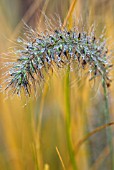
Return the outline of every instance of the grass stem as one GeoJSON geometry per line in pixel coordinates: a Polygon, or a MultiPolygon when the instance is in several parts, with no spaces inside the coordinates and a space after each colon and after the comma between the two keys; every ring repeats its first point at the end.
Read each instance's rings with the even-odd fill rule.
{"type": "Polygon", "coordinates": [[[71,130],[70,132],[71,128],[71,119],[70,104],[70,80],[69,78],[70,68],[69,65],[66,73],[65,86],[65,99],[66,115],[66,133],[67,143],[69,155],[73,170],[77,170],[76,160],[75,159],[75,155],[72,147],[71,134],[71,130]]]}
{"type": "MultiPolygon", "coordinates": [[[[110,122],[110,118],[109,103],[108,98],[107,85],[105,79],[106,78],[103,78],[103,82],[102,83],[104,94],[105,108],[104,114],[105,118],[105,122],[106,124],[110,122]]],[[[110,155],[112,159],[112,170],[114,170],[114,159],[113,150],[112,135],[111,129],[109,126],[106,130],[107,142],[109,146],[110,150],[110,155]]]]}

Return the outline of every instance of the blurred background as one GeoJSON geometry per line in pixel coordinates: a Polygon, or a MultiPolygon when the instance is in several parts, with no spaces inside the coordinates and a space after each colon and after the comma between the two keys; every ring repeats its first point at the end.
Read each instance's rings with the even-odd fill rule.
{"type": "MultiPolygon", "coordinates": [[[[69,159],[67,148],[65,131],[64,92],[64,82],[63,78],[53,75],[52,79],[49,82],[48,89],[45,93],[44,97],[44,101],[42,101],[42,94],[40,91],[37,101],[32,95],[30,99],[26,100],[22,95],[21,99],[16,96],[6,99],[6,95],[0,92],[0,170],[34,170],[38,169],[38,162],[40,162],[40,169],[49,170],[53,170],[72,169],[69,159]],[[40,134],[37,134],[36,125],[41,113],[42,115],[42,119],[40,129],[40,134]],[[64,167],[61,162],[60,156],[64,164],[64,167]]],[[[17,38],[23,31],[23,24],[22,20],[34,29],[38,27],[41,31],[45,27],[43,11],[48,17],[54,17],[57,13],[60,17],[63,24],[73,0],[9,0],[0,0],[0,53],[3,53],[12,46],[17,38]]],[[[97,82],[94,86],[90,83],[86,82],[84,78],[77,84],[73,77],[71,89],[71,93],[72,133],[72,141],[74,148],[79,141],[87,134],[97,127],[102,125],[105,123],[103,111],[104,113],[104,103],[101,85],[97,82]]],[[[82,18],[84,26],[88,29],[94,22],[96,25],[96,35],[100,35],[105,26],[106,28],[105,36],[109,39],[107,45],[113,52],[114,48],[113,46],[114,38],[114,0],[77,0],[72,16],[72,20],[76,23],[79,18],[82,18]]],[[[85,141],[79,149],[78,153],[75,153],[75,156],[79,170],[112,170],[110,165],[111,165],[109,152],[109,148],[106,141],[106,133],[105,129],[90,137],[86,142],[85,141]]],[[[114,85],[113,81],[109,91],[110,116],[112,122],[114,119],[114,85]]],[[[2,65],[2,58],[0,59],[0,65],[2,65]]],[[[13,56],[9,56],[9,62],[12,57],[13,56]]],[[[2,69],[0,74],[4,73],[2,69]]],[[[112,72],[112,78],[114,75],[112,70],[112,72]]],[[[81,20],[79,24],[81,27],[81,20]]],[[[111,130],[114,130],[113,126],[111,130]]],[[[112,60],[113,62],[113,55],[112,60]]]]}

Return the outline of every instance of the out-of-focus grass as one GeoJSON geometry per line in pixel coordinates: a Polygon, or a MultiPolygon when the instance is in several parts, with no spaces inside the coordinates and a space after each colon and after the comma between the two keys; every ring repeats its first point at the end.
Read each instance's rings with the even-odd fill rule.
{"type": "MultiPolygon", "coordinates": [[[[38,149],[41,153],[42,164],[47,167],[51,170],[62,170],[63,168],[56,150],[56,146],[60,152],[65,168],[69,170],[72,168],[69,159],[65,131],[65,119],[64,84],[64,76],[59,76],[54,74],[50,80],[47,93],[44,100],[41,125],[40,138],[36,132],[36,128],[35,119],[39,116],[41,104],[42,96],[41,92],[36,102],[32,96],[26,107],[24,104],[26,103],[25,98],[19,99],[15,97],[5,100],[5,95],[0,93],[0,109],[1,107],[0,116],[0,169],[13,170],[38,169],[38,149]],[[37,141],[40,141],[40,149],[37,141]]],[[[8,1],[4,0],[0,1],[0,52],[4,52],[8,48],[12,46],[10,39],[12,36],[16,37],[23,28],[20,19],[24,18],[25,21],[34,27],[37,26],[37,22],[41,16],[41,21],[40,28],[44,27],[44,20],[43,16],[39,11],[43,9],[47,15],[54,15],[55,12],[61,16],[62,22],[67,15],[71,2],[70,0],[64,1],[49,0],[48,2],[42,0],[38,1],[27,0],[25,2],[17,0],[8,1]],[[13,6],[15,2],[15,11],[13,6]],[[29,4],[27,8],[25,7],[29,4]]],[[[103,95],[102,91],[97,90],[99,86],[97,82],[93,85],[83,77],[81,81],[77,82],[75,81],[79,75],[72,73],[71,78],[71,127],[73,147],[85,135],[97,127],[104,124],[105,122],[103,114],[104,110],[103,95]]],[[[111,37],[107,43],[107,44],[113,51],[114,27],[114,4],[113,0],[105,1],[77,0],[77,1],[73,15],[73,20],[82,17],[86,28],[94,22],[97,24],[97,30],[96,34],[100,34],[105,25],[106,27],[106,37],[111,37]]],[[[79,170],[100,170],[105,170],[110,169],[110,158],[107,152],[106,136],[105,129],[89,139],[79,150],[78,154],[75,156],[77,164],[79,170]]],[[[114,90],[114,84],[113,81],[109,90],[110,100],[111,119],[114,120],[113,112],[114,108],[113,104],[114,90]]],[[[78,25],[82,26],[81,21],[78,25]]]]}

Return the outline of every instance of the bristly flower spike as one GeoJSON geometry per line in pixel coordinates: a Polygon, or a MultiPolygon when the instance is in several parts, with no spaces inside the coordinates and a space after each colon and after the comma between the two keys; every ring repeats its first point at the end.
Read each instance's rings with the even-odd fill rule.
{"type": "Polygon", "coordinates": [[[53,69],[54,65],[59,69],[66,68],[69,64],[73,64],[75,69],[76,63],[81,69],[87,68],[89,73],[91,73],[91,79],[97,78],[95,76],[100,76],[104,78],[109,87],[110,81],[108,74],[110,69],[112,65],[110,61],[105,39],[101,38],[96,38],[93,30],[89,33],[85,31],[80,32],[75,28],[69,31],[65,27],[64,29],[58,28],[53,31],[47,30],[42,33],[35,31],[27,26],[27,30],[25,34],[25,39],[19,37],[17,41],[19,45],[19,48],[13,50],[14,55],[18,56],[16,62],[12,62],[12,66],[8,67],[8,71],[6,76],[9,80],[5,82],[6,85],[5,90],[10,89],[9,92],[19,94],[23,88],[27,95],[30,95],[32,86],[36,87],[38,83],[40,83],[45,80],[45,75],[50,71],[48,70],[53,69]]]}

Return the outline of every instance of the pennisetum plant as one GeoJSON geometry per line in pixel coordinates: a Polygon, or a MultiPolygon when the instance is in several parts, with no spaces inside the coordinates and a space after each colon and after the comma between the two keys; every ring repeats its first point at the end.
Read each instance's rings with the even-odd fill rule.
{"type": "MultiPolygon", "coordinates": [[[[58,70],[65,69],[66,71],[66,81],[65,90],[66,112],[66,132],[69,154],[69,156],[74,170],[78,169],[77,167],[72,146],[70,131],[70,88],[69,84],[70,78],[70,71],[75,70],[78,66],[78,71],[81,69],[87,70],[87,74],[90,80],[95,80],[98,76],[102,81],[102,85],[104,90],[105,102],[105,111],[106,123],[108,123],[110,115],[109,114],[108,98],[107,89],[110,85],[111,81],[109,77],[109,72],[112,66],[110,59],[108,50],[106,46],[106,41],[102,34],[98,39],[95,35],[94,29],[90,32],[85,30],[81,31],[76,27],[69,31],[67,28],[62,28],[61,25],[55,29],[52,29],[52,23],[48,19],[48,28],[43,32],[38,32],[30,27],[26,25],[26,29],[25,38],[20,37],[17,39],[18,47],[13,49],[14,50],[6,54],[6,55],[11,57],[15,55],[17,59],[13,61],[12,60],[4,63],[5,67],[8,67],[7,71],[4,74],[4,82],[2,83],[3,89],[9,93],[7,94],[16,94],[20,96],[23,90],[27,96],[30,96],[34,88],[35,93],[38,86],[46,81],[46,76],[50,75],[50,69],[53,73],[55,66],[58,70]]],[[[108,142],[110,145],[112,153],[111,133],[109,128],[107,132],[108,142]]],[[[2,57],[5,59],[5,56],[2,57]]]]}
{"type": "Polygon", "coordinates": [[[18,57],[16,61],[12,62],[12,57],[10,62],[6,62],[5,65],[10,66],[9,70],[4,74],[7,78],[5,82],[6,85],[5,90],[9,90],[12,94],[16,94],[20,95],[21,91],[24,90],[26,95],[30,95],[31,90],[33,85],[34,89],[37,83],[39,83],[45,80],[45,75],[48,74],[50,69],[54,70],[54,66],[58,67],[58,69],[65,68],[69,65],[74,69],[78,65],[79,68],[84,68],[88,69],[88,72],[91,76],[90,80],[95,79],[99,76],[104,80],[107,86],[109,86],[111,81],[108,76],[110,67],[112,67],[106,46],[106,41],[100,38],[96,38],[93,31],[89,35],[86,31],[79,32],[77,28],[73,28],[70,32],[66,29],[57,28],[59,29],[51,31],[47,31],[40,34],[32,29],[28,28],[29,29],[26,34],[26,38],[24,39],[20,37],[17,40],[18,44],[18,48],[16,48],[11,52],[5,55],[10,55],[10,57],[14,56],[18,57]]]}

